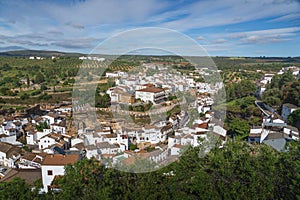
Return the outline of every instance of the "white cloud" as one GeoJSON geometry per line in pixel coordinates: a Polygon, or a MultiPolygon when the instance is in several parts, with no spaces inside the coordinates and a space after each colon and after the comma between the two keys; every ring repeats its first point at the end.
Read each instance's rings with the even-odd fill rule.
{"type": "Polygon", "coordinates": [[[293,13],[285,15],[278,17],[274,18],[276,19],[269,20],[269,22],[280,22],[284,21],[295,20],[293,19],[299,20],[300,16],[300,13],[293,13]]]}
{"type": "MultiPolygon", "coordinates": [[[[288,22],[290,19],[295,24],[300,17],[299,10],[299,1],[291,0],[244,0],[240,1],[232,0],[204,0],[187,3],[167,1],[151,0],[144,1],[138,0],[113,0],[109,1],[103,0],[90,0],[82,1],[78,0],[57,2],[58,1],[32,1],[17,0],[13,1],[0,1],[0,39],[5,42],[0,46],[12,46],[35,47],[75,49],[92,48],[95,43],[109,37],[114,34],[132,28],[147,26],[157,26],[164,27],[191,33],[198,42],[207,45],[208,50],[215,51],[226,51],[230,48],[236,48],[233,46],[229,47],[228,45],[273,43],[287,41],[296,37],[299,32],[299,27],[242,32],[244,26],[239,26],[239,23],[247,22],[257,20],[258,25],[252,27],[260,27],[260,19],[270,23],[270,27],[277,27],[281,25],[279,22],[288,22]],[[205,27],[218,27],[214,33],[210,28],[207,32],[198,33],[196,29],[205,27]],[[231,26],[226,27],[222,31],[218,26],[232,25],[230,24],[237,24],[234,28],[240,32],[229,33],[233,30],[228,30],[231,26]]],[[[168,38],[160,43],[168,43],[168,38]]],[[[292,25],[287,23],[286,27],[292,25]]],[[[252,25],[246,28],[251,28],[252,25]]]]}
{"type": "Polygon", "coordinates": [[[131,21],[137,22],[145,20],[155,12],[159,10],[165,6],[165,3],[161,3],[156,0],[149,0],[145,1],[135,0],[126,1],[120,0],[113,0],[109,1],[103,0],[91,0],[87,1],[80,2],[70,6],[64,6],[52,4],[48,10],[49,14],[55,19],[64,23],[69,22],[83,26],[88,25],[92,25],[104,23],[127,23],[131,21]]]}
{"type": "Polygon", "coordinates": [[[242,43],[255,43],[259,44],[270,43],[286,41],[291,40],[291,37],[294,36],[299,35],[300,27],[292,27],[288,28],[270,29],[254,31],[242,32],[232,33],[228,35],[228,37],[233,39],[237,39],[242,43]]]}
{"type": "Polygon", "coordinates": [[[294,12],[299,12],[300,7],[298,2],[294,1],[275,2],[272,0],[257,0],[247,1],[225,0],[216,0],[214,1],[207,0],[194,3],[182,9],[189,11],[187,17],[171,21],[163,24],[165,27],[178,29],[181,30],[185,30],[197,27],[198,28],[224,25],[233,24],[270,17],[285,15],[294,12]]]}

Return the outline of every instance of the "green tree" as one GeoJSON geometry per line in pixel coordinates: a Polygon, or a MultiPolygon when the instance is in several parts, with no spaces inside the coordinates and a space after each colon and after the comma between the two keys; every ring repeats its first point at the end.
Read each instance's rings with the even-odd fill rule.
{"type": "Polygon", "coordinates": [[[14,178],[12,181],[8,182],[0,182],[0,199],[12,200],[15,199],[31,199],[33,198],[30,187],[28,184],[26,184],[24,180],[19,178],[14,178]]]}
{"type": "Polygon", "coordinates": [[[132,151],[136,149],[137,149],[137,145],[135,144],[130,144],[129,149],[132,151]]]}
{"type": "Polygon", "coordinates": [[[246,97],[245,97],[241,99],[238,100],[238,105],[242,108],[240,109],[245,109],[251,105],[254,105],[255,100],[256,100],[254,96],[248,96],[246,97]]]}
{"type": "Polygon", "coordinates": [[[110,106],[110,102],[111,100],[109,95],[107,94],[103,94],[105,95],[100,96],[102,95],[96,95],[95,98],[95,103],[96,107],[105,108],[106,108],[110,106]]]}
{"type": "Polygon", "coordinates": [[[45,79],[44,75],[40,72],[38,72],[35,77],[34,82],[37,83],[42,83],[46,80],[45,79]]]}
{"type": "Polygon", "coordinates": [[[0,90],[1,94],[4,95],[8,95],[10,93],[10,89],[7,87],[1,87],[0,90]]]}
{"type": "Polygon", "coordinates": [[[288,70],[290,71],[288,71],[281,75],[280,80],[279,78],[278,85],[279,89],[280,89],[286,84],[290,82],[292,82],[296,80],[292,73],[292,71],[288,70]]]}
{"type": "Polygon", "coordinates": [[[287,119],[288,123],[289,124],[293,126],[296,126],[300,131],[300,109],[297,109],[297,110],[293,112],[289,115],[287,119]]]}
{"type": "Polygon", "coordinates": [[[112,199],[111,196],[115,192],[113,183],[118,178],[113,174],[117,173],[112,169],[107,169],[99,162],[93,159],[83,159],[72,166],[70,165],[66,166],[65,171],[65,176],[64,176],[57,180],[55,184],[57,184],[62,190],[62,192],[55,195],[57,198],[61,198],[72,199],[75,197],[81,199],[112,199]]]}
{"type": "Polygon", "coordinates": [[[6,63],[2,65],[0,69],[2,70],[0,71],[9,71],[13,68],[8,64],[6,63]]]}
{"type": "Polygon", "coordinates": [[[236,136],[238,138],[236,139],[241,139],[245,137],[249,134],[250,128],[250,127],[247,121],[239,119],[240,118],[234,118],[229,124],[229,131],[228,129],[229,134],[232,134],[236,136]]]}
{"type": "Polygon", "coordinates": [[[46,85],[45,84],[41,84],[40,90],[43,91],[47,90],[48,89],[46,85]]]}
{"type": "Polygon", "coordinates": [[[21,100],[25,100],[30,98],[28,97],[30,97],[28,93],[23,93],[20,97],[21,100]]]}
{"type": "Polygon", "coordinates": [[[288,84],[284,86],[283,85],[282,91],[282,95],[283,103],[291,103],[297,106],[300,106],[300,79],[299,81],[295,81],[288,84]]]}

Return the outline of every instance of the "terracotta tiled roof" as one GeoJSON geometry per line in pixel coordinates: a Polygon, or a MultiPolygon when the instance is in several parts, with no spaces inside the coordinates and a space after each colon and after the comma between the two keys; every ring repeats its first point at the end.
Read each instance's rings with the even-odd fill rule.
{"type": "Polygon", "coordinates": [[[180,148],[180,149],[184,147],[183,145],[179,144],[174,144],[174,146],[172,147],[179,148],[180,148]]]}
{"type": "Polygon", "coordinates": [[[156,93],[164,91],[163,89],[154,87],[147,87],[149,88],[140,89],[142,90],[138,90],[136,91],[145,92],[156,93]]]}
{"type": "Polygon", "coordinates": [[[49,165],[58,166],[70,164],[74,164],[75,162],[79,160],[79,155],[77,154],[64,155],[58,154],[54,154],[52,155],[47,155],[44,160],[42,164],[43,165],[49,165]]]}
{"type": "Polygon", "coordinates": [[[0,151],[6,154],[6,157],[16,156],[21,153],[21,149],[10,144],[2,142],[0,142],[0,151]]]}
{"type": "Polygon", "coordinates": [[[12,180],[14,178],[18,177],[22,179],[24,179],[27,184],[33,184],[36,180],[41,179],[41,169],[13,169],[7,173],[5,177],[0,180],[0,182],[8,182],[12,180]]]}

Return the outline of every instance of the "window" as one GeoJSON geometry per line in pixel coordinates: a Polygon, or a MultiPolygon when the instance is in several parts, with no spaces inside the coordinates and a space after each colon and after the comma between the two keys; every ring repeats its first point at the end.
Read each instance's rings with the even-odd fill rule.
{"type": "Polygon", "coordinates": [[[49,176],[53,175],[53,171],[52,170],[48,170],[47,173],[49,176]]]}

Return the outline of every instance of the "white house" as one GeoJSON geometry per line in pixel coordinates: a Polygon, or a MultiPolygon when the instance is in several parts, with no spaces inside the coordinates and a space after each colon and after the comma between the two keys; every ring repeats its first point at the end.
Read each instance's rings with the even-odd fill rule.
{"type": "Polygon", "coordinates": [[[156,144],[160,142],[164,142],[167,138],[167,133],[169,133],[165,131],[161,131],[161,129],[154,126],[145,126],[147,127],[143,127],[141,130],[137,131],[135,137],[136,137],[136,141],[139,145],[139,143],[149,142],[152,144],[156,144]]]}
{"type": "Polygon", "coordinates": [[[266,87],[264,86],[259,86],[256,92],[256,95],[260,98],[262,98],[263,93],[266,91],[266,87]]]}
{"type": "Polygon", "coordinates": [[[166,160],[168,152],[166,149],[162,149],[159,148],[155,149],[156,150],[150,152],[149,155],[150,162],[151,161],[157,163],[159,163],[166,160]]]}
{"type": "Polygon", "coordinates": [[[281,115],[284,120],[286,121],[288,116],[289,115],[296,110],[300,108],[292,104],[286,103],[287,104],[283,104],[282,109],[281,115]]]}
{"type": "Polygon", "coordinates": [[[39,149],[44,150],[42,149],[46,149],[54,145],[56,145],[60,147],[62,149],[67,149],[68,147],[68,142],[63,139],[65,138],[61,135],[56,133],[50,133],[43,137],[38,141],[39,149]]]}
{"type": "Polygon", "coordinates": [[[128,150],[129,144],[129,139],[127,135],[122,133],[118,133],[117,136],[117,143],[119,144],[121,151],[123,151],[128,150]]]}
{"type": "Polygon", "coordinates": [[[52,124],[56,122],[58,123],[62,120],[59,119],[59,116],[53,113],[50,113],[47,115],[41,117],[48,123],[48,125],[52,124]]]}
{"type": "Polygon", "coordinates": [[[108,78],[116,78],[121,77],[125,78],[129,75],[125,72],[121,71],[117,71],[115,72],[106,72],[106,75],[104,75],[108,78]]]}
{"type": "Polygon", "coordinates": [[[18,121],[8,120],[6,121],[4,121],[0,127],[0,134],[4,134],[8,136],[17,135],[17,133],[21,130],[22,126],[22,123],[18,121]]]}
{"type": "Polygon", "coordinates": [[[50,128],[52,131],[53,132],[60,134],[65,134],[66,132],[66,125],[65,121],[61,121],[60,123],[56,123],[50,124],[50,128]]]}
{"type": "Polygon", "coordinates": [[[55,112],[60,113],[68,113],[72,111],[72,106],[65,106],[61,107],[54,109],[55,112]]]}
{"type": "Polygon", "coordinates": [[[42,178],[43,188],[44,192],[48,192],[51,188],[52,181],[53,181],[55,176],[59,176],[64,175],[65,171],[65,166],[69,164],[73,164],[80,159],[78,154],[63,155],[59,154],[54,154],[52,155],[47,155],[43,161],[41,166],[42,174],[42,178]]]}
{"type": "Polygon", "coordinates": [[[32,130],[27,132],[26,135],[26,140],[27,144],[32,145],[33,145],[37,144],[38,140],[48,134],[51,133],[51,129],[43,129],[43,131],[38,131],[32,130]]]}
{"type": "Polygon", "coordinates": [[[275,74],[264,74],[266,75],[262,78],[264,79],[259,82],[265,85],[271,82],[274,75],[275,74]]]}
{"type": "Polygon", "coordinates": [[[299,132],[297,128],[292,126],[286,126],[288,127],[284,127],[283,132],[288,135],[289,135],[289,137],[295,140],[299,140],[299,132]]]}
{"type": "Polygon", "coordinates": [[[27,153],[20,158],[20,162],[18,164],[18,168],[23,169],[34,169],[41,168],[41,164],[44,159],[44,156],[39,155],[32,153],[27,152],[27,153]]]}
{"type": "Polygon", "coordinates": [[[16,135],[12,135],[10,136],[3,134],[1,135],[0,136],[0,142],[3,142],[18,146],[22,146],[23,144],[20,142],[15,139],[17,139],[16,135]]]}
{"type": "Polygon", "coordinates": [[[164,89],[153,87],[148,87],[140,90],[136,90],[135,94],[135,98],[138,99],[140,99],[145,102],[152,102],[154,104],[158,104],[166,100],[167,97],[165,92],[164,89]]]}
{"type": "Polygon", "coordinates": [[[180,155],[180,154],[184,148],[184,146],[180,144],[174,144],[171,148],[170,154],[173,155],[180,155]]]}
{"type": "Polygon", "coordinates": [[[120,153],[120,146],[117,144],[111,144],[107,142],[100,142],[102,143],[97,143],[96,146],[98,150],[99,155],[102,156],[106,154],[108,155],[117,154],[119,151],[120,153]]]}
{"type": "Polygon", "coordinates": [[[6,143],[0,142],[0,165],[3,165],[12,168],[16,167],[15,166],[15,162],[20,158],[21,154],[21,149],[10,144],[6,143]]]}

